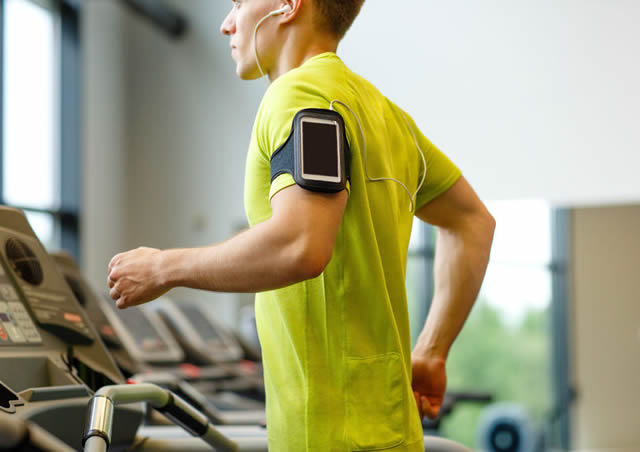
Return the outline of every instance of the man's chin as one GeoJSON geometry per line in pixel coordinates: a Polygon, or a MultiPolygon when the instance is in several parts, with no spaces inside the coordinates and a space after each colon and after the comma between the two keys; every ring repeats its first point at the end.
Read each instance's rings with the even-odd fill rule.
{"type": "Polygon", "coordinates": [[[257,68],[245,68],[238,66],[236,72],[238,77],[242,80],[249,81],[258,79],[262,77],[257,68]]]}

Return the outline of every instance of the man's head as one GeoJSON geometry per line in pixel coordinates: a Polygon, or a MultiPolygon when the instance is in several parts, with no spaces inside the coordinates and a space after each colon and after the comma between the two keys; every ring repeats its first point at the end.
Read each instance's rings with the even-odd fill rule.
{"type": "Polygon", "coordinates": [[[338,41],[342,39],[359,13],[365,0],[313,0],[315,12],[315,21],[319,29],[326,31],[338,39],[338,41]]]}
{"type": "Polygon", "coordinates": [[[341,40],[359,12],[364,0],[233,0],[233,8],[221,25],[221,32],[230,37],[230,45],[232,49],[232,57],[237,65],[236,72],[241,79],[255,79],[261,76],[256,63],[254,44],[254,34],[256,26],[260,23],[257,40],[257,53],[265,72],[269,73],[284,57],[295,60],[298,56],[310,52],[335,50],[339,41],[341,40]],[[276,11],[280,13],[270,15],[276,11]]]}

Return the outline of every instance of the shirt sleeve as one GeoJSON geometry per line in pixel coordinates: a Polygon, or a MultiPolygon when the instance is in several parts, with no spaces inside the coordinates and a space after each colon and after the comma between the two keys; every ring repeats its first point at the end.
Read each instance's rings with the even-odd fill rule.
{"type": "MultiPolygon", "coordinates": [[[[461,176],[461,171],[445,154],[428,139],[424,135],[416,126],[412,119],[410,120],[417,140],[421,150],[424,154],[427,166],[426,178],[416,197],[416,211],[445,192],[457,182],[461,176]]],[[[420,167],[422,168],[422,161],[419,161],[420,167]]]]}

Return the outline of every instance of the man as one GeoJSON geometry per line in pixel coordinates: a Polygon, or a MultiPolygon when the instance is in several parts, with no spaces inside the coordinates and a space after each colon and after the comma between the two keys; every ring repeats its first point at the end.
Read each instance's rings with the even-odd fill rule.
{"type": "MultiPolygon", "coordinates": [[[[230,38],[231,51],[240,79],[254,79],[265,73],[272,82],[257,114],[247,160],[245,187],[245,205],[251,228],[225,242],[197,249],[158,250],[143,248],[116,255],[108,266],[111,295],[122,308],[150,301],[173,287],[182,286],[215,291],[256,292],[256,314],[264,360],[269,446],[274,451],[424,450],[420,419],[425,415],[432,418],[438,415],[446,386],[445,359],[473,304],[486,269],[495,222],[456,167],[422,135],[408,115],[384,97],[370,84],[350,71],[335,54],[337,46],[361,8],[362,0],[236,0],[220,31],[230,38]],[[289,137],[296,134],[297,115],[302,111],[325,118],[340,114],[346,137],[342,156],[348,169],[348,182],[337,190],[308,189],[290,170],[273,174],[277,150],[288,149],[289,137]],[[438,227],[434,299],[425,327],[412,353],[410,346],[405,280],[408,243],[414,215],[438,227]]],[[[294,138],[294,152],[303,152],[294,138]]]]}

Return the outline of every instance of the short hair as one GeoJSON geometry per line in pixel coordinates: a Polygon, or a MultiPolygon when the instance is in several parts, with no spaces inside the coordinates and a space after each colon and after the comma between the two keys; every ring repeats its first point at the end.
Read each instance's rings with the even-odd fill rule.
{"type": "Polygon", "coordinates": [[[327,31],[340,40],[342,39],[358,15],[365,0],[314,0],[318,20],[317,24],[322,29],[327,31]]]}

